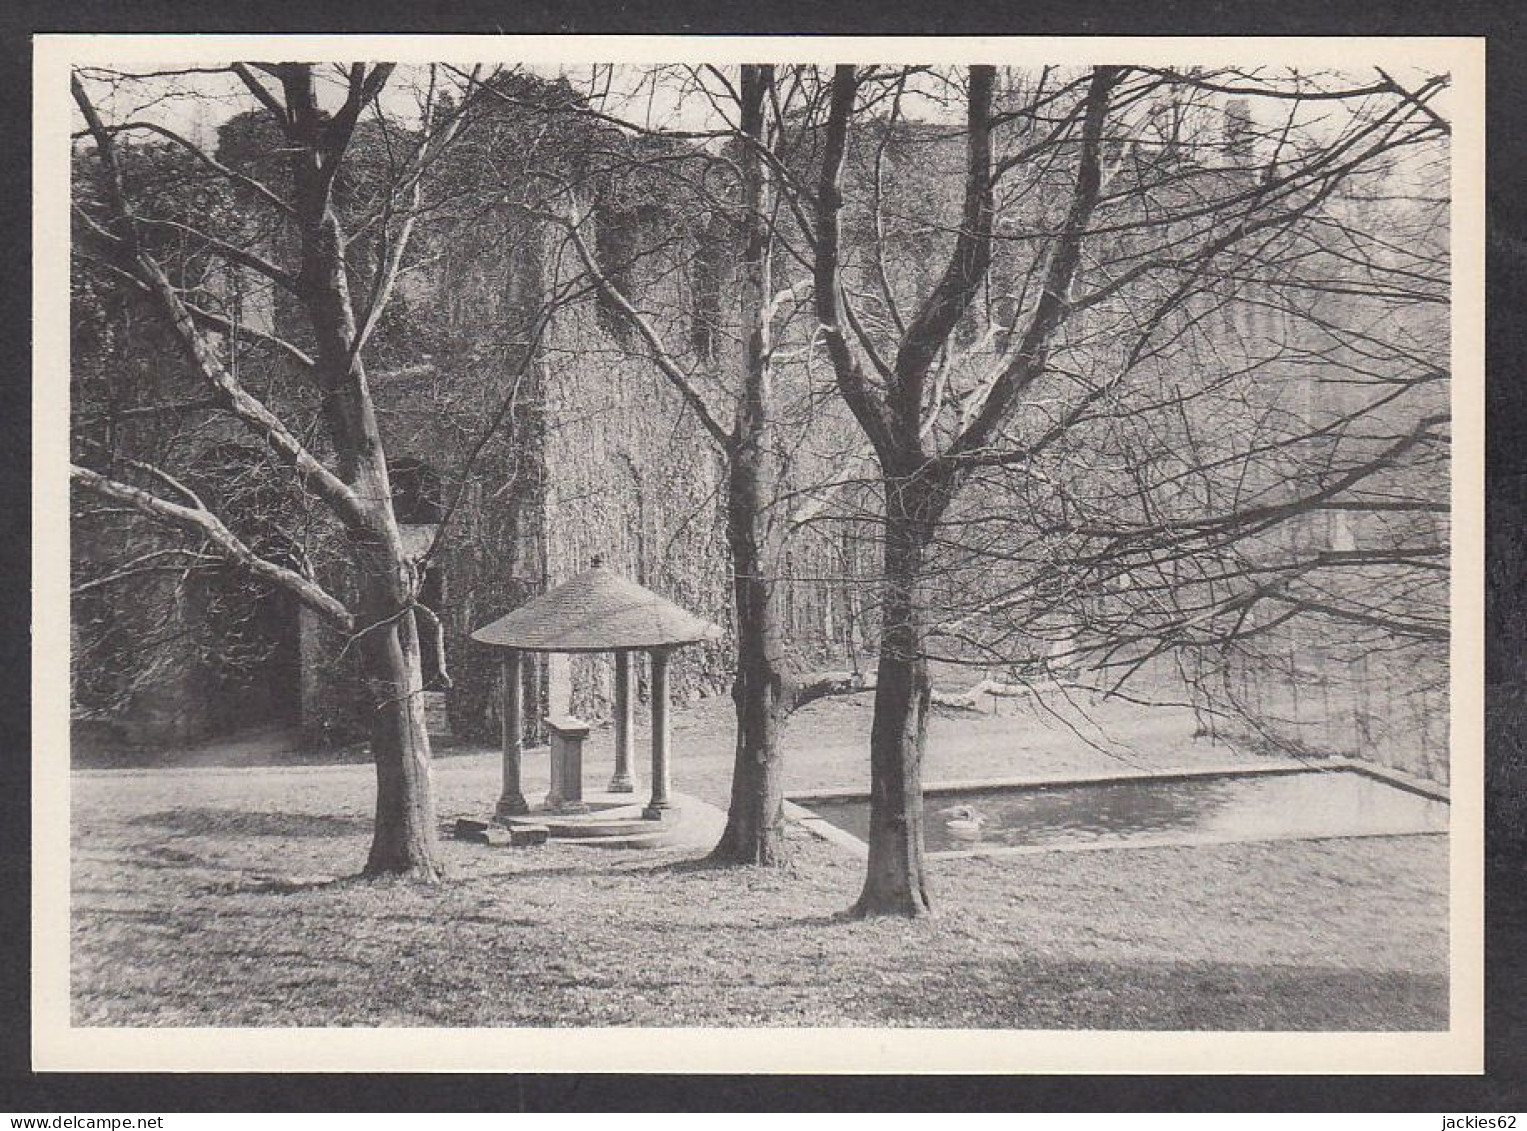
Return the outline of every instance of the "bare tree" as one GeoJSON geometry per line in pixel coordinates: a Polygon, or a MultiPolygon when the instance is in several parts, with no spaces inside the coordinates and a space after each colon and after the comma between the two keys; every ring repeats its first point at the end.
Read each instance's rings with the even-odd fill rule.
{"type": "MultiPolygon", "coordinates": [[[[1364,224],[1332,225],[1331,198],[1361,173],[1445,135],[1446,125],[1427,104],[1444,80],[1406,91],[1386,76],[1364,85],[1097,67],[1067,83],[1047,69],[1023,98],[998,106],[992,68],[971,67],[963,86],[965,121],[956,220],[942,223],[946,253],[938,276],[922,284],[855,263],[842,219],[850,209],[844,158],[887,97],[886,73],[841,65],[834,73],[813,198],[816,315],[839,389],[879,463],[883,513],[882,633],[871,744],[871,854],[856,913],[920,915],[931,907],[923,863],[922,757],[931,692],[927,663],[935,633],[1003,653],[986,614],[1002,609],[1037,636],[1056,610],[1073,620],[1087,590],[1096,650],[1128,661],[1233,633],[1251,603],[1293,601],[1297,611],[1339,618],[1343,609],[1308,590],[1294,598],[1287,582],[1318,567],[1308,541],[1291,544],[1298,562],[1265,563],[1254,596],[1215,577],[1214,563],[1300,515],[1330,507],[1379,512],[1401,492],[1394,469],[1409,466],[1411,488],[1436,454],[1446,414],[1424,407],[1439,375],[1425,349],[1374,349],[1376,326],[1326,323],[1327,346],[1302,359],[1306,368],[1372,374],[1389,389],[1330,414],[1292,413],[1265,393],[1285,374],[1259,360],[1228,378],[1224,360],[1191,355],[1205,318],[1260,302],[1235,289],[1254,270],[1291,272],[1272,289],[1285,302],[1305,285],[1337,287],[1338,277],[1292,266],[1343,259],[1400,310],[1436,308],[1440,258],[1374,254],[1383,240],[1351,240],[1364,224]],[[1256,164],[1246,160],[1244,136],[1217,145],[1232,159],[1210,164],[1184,156],[1195,138],[1186,91],[1282,98],[1291,108],[1256,164]],[[1310,103],[1342,106],[1343,121],[1311,126],[1310,103]],[[960,343],[984,294],[991,305],[973,346],[960,343]],[[1209,415],[1234,404],[1233,418],[1209,415]]],[[[1425,569],[1436,551],[1387,545],[1345,559],[1425,569]]],[[[1403,616],[1384,631],[1413,627],[1403,616]]],[[[857,209],[880,211],[877,197],[857,209]]]]}
{"type": "MultiPolygon", "coordinates": [[[[735,361],[711,344],[690,364],[665,342],[663,334],[602,265],[581,229],[586,217],[565,217],[565,228],[585,273],[701,423],[722,456],[726,469],[726,526],[731,558],[738,655],[732,691],[738,723],[729,819],[711,858],[722,863],[775,864],[782,860],[783,787],[780,733],[796,692],[779,615],[777,571],[781,552],[782,525],[776,514],[780,475],[774,367],[773,327],[785,296],[775,294],[773,267],[777,252],[773,191],[775,158],[768,116],[775,78],[771,65],[743,65],[736,90],[737,127],[724,162],[734,170],[734,198],[717,203],[724,218],[721,255],[735,231],[741,247],[737,300],[742,348],[735,361]]],[[[718,162],[696,153],[707,165],[718,162]]]]}
{"type": "Polygon", "coordinates": [[[349,589],[343,598],[302,561],[285,561],[251,543],[170,468],[114,459],[70,468],[73,483],[93,495],[195,538],[200,549],[289,594],[338,632],[361,659],[369,696],[367,712],[378,787],[373,839],[365,874],[405,874],[432,881],[440,876],[420,666],[419,625],[439,626],[419,601],[420,569],[400,535],[385,448],[364,360],[408,253],[424,175],[457,131],[461,118],[440,105],[432,71],[418,131],[395,131],[402,142],[365,211],[341,208],[339,194],[359,192],[354,143],[365,114],[381,115],[378,100],[395,71],[391,63],[337,67],[337,107],[325,106],[330,70],[309,64],[236,63],[225,71],[253,100],[269,137],[246,162],[223,161],[187,134],[147,118],[108,123],[86,83],[175,82],[175,76],[75,75],[72,90],[101,169],[102,199],[75,207],[79,235],[117,279],[153,311],[216,412],[238,423],[343,534],[349,589]],[[220,232],[206,215],[147,215],[129,193],[123,138],[136,132],[166,142],[267,217],[268,222],[220,232]],[[168,270],[154,238],[171,230],[226,266],[260,281],[297,313],[299,325],[262,330],[198,301],[197,289],[168,270]],[[255,338],[272,347],[297,376],[293,403],[259,397],[230,362],[222,344],[255,338]]]}

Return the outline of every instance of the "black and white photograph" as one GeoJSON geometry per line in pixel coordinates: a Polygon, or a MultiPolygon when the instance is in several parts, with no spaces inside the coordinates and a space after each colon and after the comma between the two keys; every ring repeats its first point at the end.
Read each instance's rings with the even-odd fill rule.
{"type": "Polygon", "coordinates": [[[1482,1067],[1483,325],[1482,46],[1469,40],[610,40],[49,36],[36,57],[39,340],[37,502],[58,529],[38,556],[40,718],[53,728],[36,747],[36,1045],[47,1066],[707,1071],[1082,1071],[1478,1072],[1482,1067]]]}

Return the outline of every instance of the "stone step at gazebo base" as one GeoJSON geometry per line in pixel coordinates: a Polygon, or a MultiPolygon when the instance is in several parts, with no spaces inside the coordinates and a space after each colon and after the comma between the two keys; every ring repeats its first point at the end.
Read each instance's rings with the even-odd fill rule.
{"type": "Polygon", "coordinates": [[[497,823],[510,826],[541,826],[547,828],[551,839],[568,844],[592,844],[607,847],[662,847],[674,841],[679,814],[678,808],[665,810],[660,821],[642,816],[646,801],[635,801],[628,795],[605,795],[586,799],[587,812],[560,812],[538,807],[523,815],[494,818],[497,823]]]}
{"type": "Polygon", "coordinates": [[[557,837],[557,844],[576,845],[616,849],[658,849],[672,846],[680,842],[677,830],[665,827],[653,828],[649,821],[647,831],[624,836],[604,835],[592,837],[557,837]]]}

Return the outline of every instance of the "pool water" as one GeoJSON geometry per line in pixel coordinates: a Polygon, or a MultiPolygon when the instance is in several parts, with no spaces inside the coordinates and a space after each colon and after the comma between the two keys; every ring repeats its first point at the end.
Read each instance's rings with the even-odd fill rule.
{"type": "MultiPolygon", "coordinates": [[[[1357,771],[1340,770],[1149,779],[1036,787],[999,787],[976,791],[930,793],[925,798],[925,839],[928,852],[1000,847],[1058,847],[1071,845],[1168,841],[1178,843],[1447,832],[1449,804],[1394,786],[1357,771]],[[967,807],[984,819],[978,829],[960,828],[958,807],[967,807]]],[[[818,816],[864,841],[869,837],[869,807],[867,798],[806,803],[818,816]]]]}

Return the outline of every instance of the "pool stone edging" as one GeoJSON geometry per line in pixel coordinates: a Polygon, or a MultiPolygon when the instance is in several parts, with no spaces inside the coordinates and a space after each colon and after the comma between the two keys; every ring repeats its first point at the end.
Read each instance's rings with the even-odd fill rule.
{"type": "MultiPolygon", "coordinates": [[[[1449,787],[1393,768],[1375,765],[1345,756],[1334,755],[1317,759],[1276,759],[1253,764],[1233,763],[1171,767],[1160,770],[1112,771],[1056,777],[1033,775],[996,779],[939,781],[923,785],[924,796],[1002,788],[1044,788],[1148,780],[1166,781],[1219,776],[1245,777],[1303,772],[1352,771],[1372,777],[1398,788],[1450,804],[1449,787]]],[[[1176,847],[1239,843],[1263,843],[1294,840],[1335,840],[1398,834],[1366,833],[1349,834],[1269,836],[1252,841],[1236,838],[1200,839],[1189,842],[1167,838],[1128,841],[1017,846],[998,846],[932,851],[926,854],[929,859],[958,859],[1002,855],[1031,855],[1054,852],[1176,847]]],[[[820,790],[793,791],[783,802],[783,814],[812,834],[864,859],[868,854],[867,843],[799,804],[803,801],[867,801],[868,791],[820,790]]],[[[1404,834],[1442,836],[1449,834],[1437,832],[1404,834]]]]}

